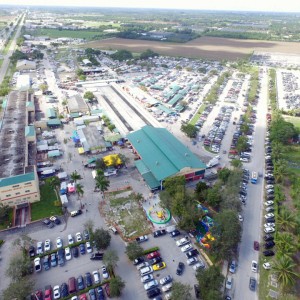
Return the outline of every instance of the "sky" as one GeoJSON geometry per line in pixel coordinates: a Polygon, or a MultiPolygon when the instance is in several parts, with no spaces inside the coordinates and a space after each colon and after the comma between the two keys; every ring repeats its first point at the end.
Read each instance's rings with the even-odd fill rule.
{"type": "Polygon", "coordinates": [[[300,12],[300,0],[83,0],[53,0],[49,1],[41,0],[0,0],[0,4],[26,5],[71,6],[82,6],[86,7],[90,6],[95,7],[121,7],[152,8],[161,8],[184,9],[217,10],[240,11],[260,11],[283,12],[300,12]]]}

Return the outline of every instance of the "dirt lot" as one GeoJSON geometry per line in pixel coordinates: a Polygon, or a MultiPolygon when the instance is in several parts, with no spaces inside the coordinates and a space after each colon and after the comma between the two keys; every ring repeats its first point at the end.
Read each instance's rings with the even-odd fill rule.
{"type": "Polygon", "coordinates": [[[133,52],[141,52],[149,48],[163,55],[174,56],[181,56],[195,58],[217,59],[218,60],[225,59],[232,60],[243,57],[255,51],[277,53],[285,53],[289,54],[296,53],[299,48],[299,43],[285,42],[249,40],[232,39],[209,37],[202,37],[184,44],[159,42],[153,41],[135,40],[115,38],[92,42],[85,44],[85,47],[90,47],[104,49],[126,49],[133,52]]]}

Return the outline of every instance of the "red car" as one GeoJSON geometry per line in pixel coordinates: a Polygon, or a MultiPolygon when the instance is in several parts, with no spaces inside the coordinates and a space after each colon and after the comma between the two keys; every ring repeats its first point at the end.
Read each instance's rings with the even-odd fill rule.
{"type": "Polygon", "coordinates": [[[109,284],[105,284],[104,288],[108,297],[109,299],[110,297],[110,288],[109,284]]]}
{"type": "Polygon", "coordinates": [[[258,241],[254,241],[254,250],[259,251],[259,242],[258,241]]]}
{"type": "Polygon", "coordinates": [[[155,252],[150,253],[147,255],[147,259],[152,259],[153,258],[160,257],[160,253],[157,251],[153,251],[155,252]]]}
{"type": "Polygon", "coordinates": [[[44,298],[44,300],[52,300],[52,289],[51,285],[49,285],[45,287],[44,298]]]}
{"type": "Polygon", "coordinates": [[[80,294],[79,300],[87,300],[87,298],[86,294],[82,294],[81,296],[80,294]]]}

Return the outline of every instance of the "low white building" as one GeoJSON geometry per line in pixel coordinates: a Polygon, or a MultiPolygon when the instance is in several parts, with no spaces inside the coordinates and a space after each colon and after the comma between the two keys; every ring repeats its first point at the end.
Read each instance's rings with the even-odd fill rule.
{"type": "Polygon", "coordinates": [[[36,69],[36,63],[34,61],[24,60],[19,60],[18,62],[17,60],[16,69],[19,70],[32,70],[36,69]]]}
{"type": "Polygon", "coordinates": [[[17,79],[17,81],[16,85],[17,89],[21,91],[25,91],[30,89],[31,83],[30,76],[28,75],[19,75],[17,79]]]}

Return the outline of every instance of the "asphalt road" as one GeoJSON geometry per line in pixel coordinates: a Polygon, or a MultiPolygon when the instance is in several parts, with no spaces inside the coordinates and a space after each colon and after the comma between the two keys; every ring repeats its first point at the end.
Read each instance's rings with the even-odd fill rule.
{"type": "Polygon", "coordinates": [[[16,30],[16,33],[14,37],[7,53],[3,58],[3,62],[0,71],[0,82],[1,84],[6,74],[10,61],[10,57],[13,53],[16,47],[16,43],[18,38],[20,34],[21,29],[24,23],[25,14],[24,14],[16,30]]]}
{"type": "MultiPolygon", "coordinates": [[[[253,300],[258,299],[257,288],[255,293],[249,290],[249,279],[251,276],[259,279],[258,273],[253,273],[251,270],[251,261],[254,260],[258,261],[259,256],[259,252],[254,250],[253,245],[253,241],[260,241],[262,233],[261,228],[263,200],[263,178],[259,178],[257,185],[249,183],[248,188],[248,193],[247,204],[244,208],[243,216],[244,215],[243,229],[241,241],[239,248],[239,256],[237,272],[234,276],[233,287],[232,294],[233,292],[234,299],[253,300]]],[[[267,96],[268,98],[268,77],[267,73],[263,73],[261,84],[262,87],[259,96],[259,101],[257,107],[257,120],[255,128],[254,143],[252,154],[252,162],[244,164],[244,167],[249,169],[251,171],[263,172],[264,160],[264,141],[266,130],[267,96]]]]}

